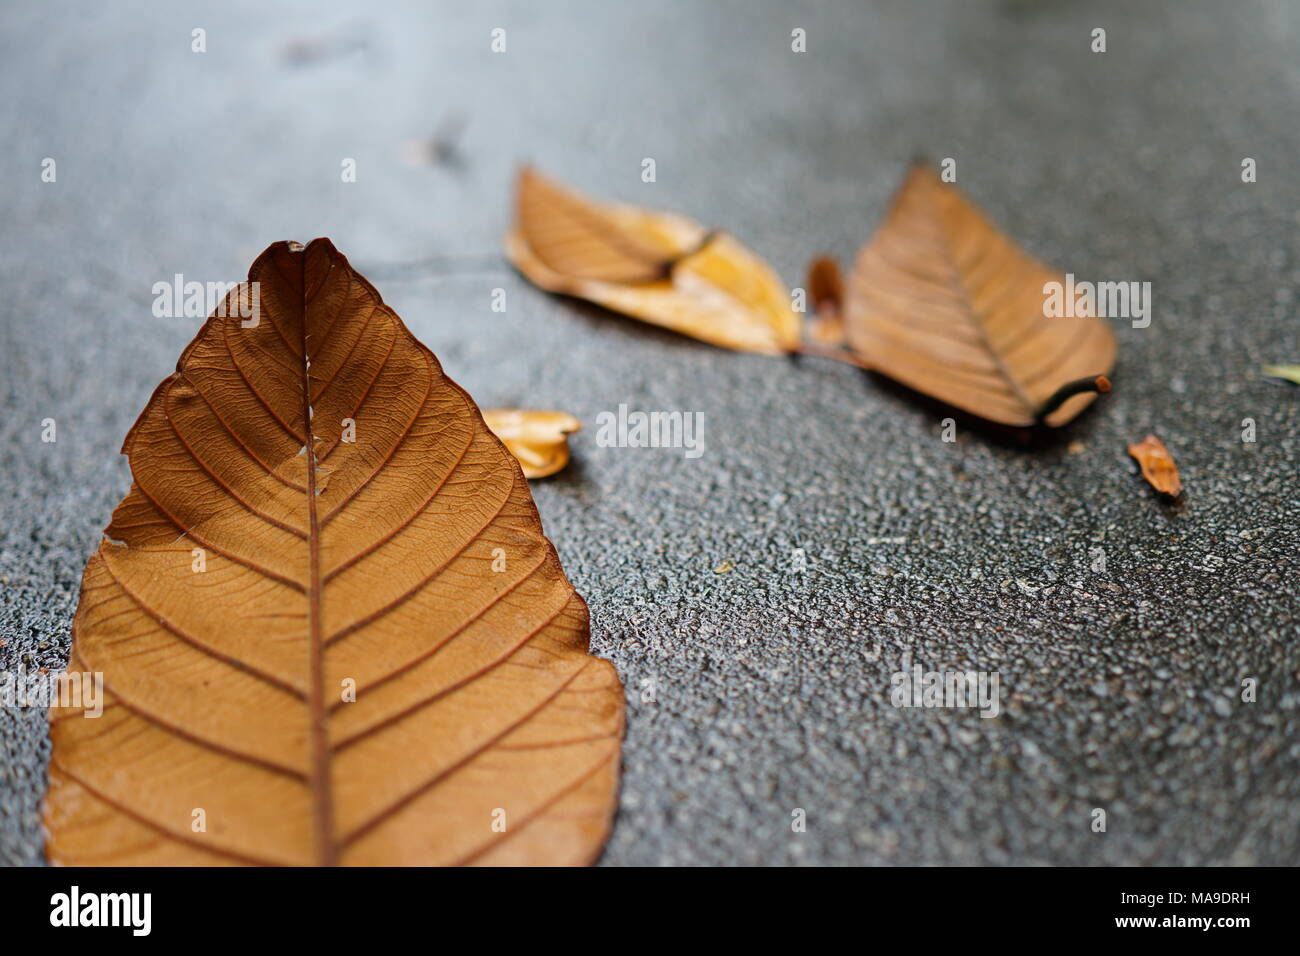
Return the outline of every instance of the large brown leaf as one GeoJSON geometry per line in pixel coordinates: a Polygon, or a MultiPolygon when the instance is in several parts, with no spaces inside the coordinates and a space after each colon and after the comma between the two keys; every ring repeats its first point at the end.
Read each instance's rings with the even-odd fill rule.
{"type": "Polygon", "coordinates": [[[731,236],[707,229],[686,217],[619,204],[598,203],[563,187],[530,168],[523,168],[517,182],[515,224],[504,240],[508,257],[527,278],[545,290],[584,298],[610,309],[728,349],[779,355],[797,350],[800,324],[784,286],[771,268],[731,236]]]}
{"type": "Polygon", "coordinates": [[[1093,316],[1050,318],[1044,316],[1044,283],[1064,278],[1022,252],[971,203],[926,167],[916,166],[897,194],[884,224],[858,255],[847,293],[846,316],[848,343],[868,366],[912,388],[985,419],[1012,426],[1061,425],[1073,418],[1109,385],[1104,380],[1096,387],[1089,383],[1111,371],[1117,348],[1108,324],[1093,316]]]}
{"type": "Polygon", "coordinates": [[[260,284],[260,322],[252,329],[214,313],[156,392],[124,443],[135,482],[86,568],[69,671],[103,672],[107,704],[99,720],[66,708],[51,711],[53,748],[45,813],[50,860],[66,864],[328,864],[585,863],[596,857],[611,823],[624,704],[614,668],[588,654],[588,615],[545,536],[519,466],[487,429],[474,403],[326,239],[306,246],[277,242],[253,263],[249,280],[260,284]]]}

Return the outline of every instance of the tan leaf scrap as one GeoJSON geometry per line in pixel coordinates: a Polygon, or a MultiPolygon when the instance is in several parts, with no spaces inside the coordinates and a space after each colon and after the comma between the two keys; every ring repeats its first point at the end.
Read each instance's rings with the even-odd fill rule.
{"type": "Polygon", "coordinates": [[[526,478],[532,479],[550,476],[563,469],[569,460],[568,435],[581,430],[581,423],[575,417],[564,412],[526,409],[489,409],[482,412],[487,425],[519,462],[526,478]]]}
{"type": "Polygon", "coordinates": [[[1130,444],[1127,449],[1129,454],[1138,461],[1143,476],[1152,487],[1163,494],[1173,497],[1178,496],[1182,490],[1181,480],[1174,459],[1160,438],[1150,433],[1142,442],[1130,444]]]}

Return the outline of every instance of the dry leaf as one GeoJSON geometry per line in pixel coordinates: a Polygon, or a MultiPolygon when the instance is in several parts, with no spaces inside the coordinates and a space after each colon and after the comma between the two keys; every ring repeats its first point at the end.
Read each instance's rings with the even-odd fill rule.
{"type": "Polygon", "coordinates": [[[519,462],[526,478],[541,478],[554,474],[563,469],[569,460],[568,435],[581,429],[581,423],[574,417],[564,412],[520,409],[489,409],[482,412],[486,424],[519,462]]]}
{"type": "Polygon", "coordinates": [[[797,349],[799,338],[798,316],[792,310],[787,290],[770,267],[727,234],[712,232],[684,217],[623,205],[598,203],[575,194],[529,168],[522,169],[517,182],[516,222],[504,241],[509,259],[528,279],[547,291],[572,295],[713,344],[737,350],[780,355],[797,349]]]}
{"type": "Polygon", "coordinates": [[[1263,373],[1269,377],[1279,378],[1287,380],[1296,384],[1300,384],[1300,365],[1271,365],[1262,367],[1263,373]]]}
{"type": "Polygon", "coordinates": [[[1139,462],[1143,476],[1154,489],[1171,497],[1176,497],[1182,492],[1182,486],[1178,471],[1172,456],[1159,438],[1152,434],[1139,443],[1130,444],[1127,449],[1129,454],[1139,462]]]}
{"type": "MultiPolygon", "coordinates": [[[[50,784],[44,812],[50,861],[72,865],[586,863],[597,855],[611,823],[617,779],[624,696],[611,664],[588,655],[588,609],[564,576],[518,468],[463,391],[326,239],[306,246],[277,242],[255,261],[248,276],[261,290],[256,326],[213,314],[156,392],[123,444],[134,478],[84,576],[69,671],[103,672],[105,708],[99,720],[67,708],[52,710],[50,784]]],[[[248,284],[231,293],[247,303],[248,284]]]]}
{"type": "Polygon", "coordinates": [[[809,323],[809,339],[819,345],[832,346],[844,346],[846,342],[846,331],[843,314],[843,283],[838,265],[834,259],[825,256],[815,259],[809,266],[807,281],[807,292],[813,316],[809,323]]]}
{"type": "Polygon", "coordinates": [[[850,281],[845,310],[850,346],[868,366],[914,389],[987,420],[1013,426],[1064,425],[1110,385],[1098,380],[1111,371],[1117,347],[1107,323],[1096,317],[1047,318],[1044,314],[1044,283],[1063,278],[1016,248],[976,207],[927,167],[914,168],[897,194],[883,226],[859,254],[850,281]]]}

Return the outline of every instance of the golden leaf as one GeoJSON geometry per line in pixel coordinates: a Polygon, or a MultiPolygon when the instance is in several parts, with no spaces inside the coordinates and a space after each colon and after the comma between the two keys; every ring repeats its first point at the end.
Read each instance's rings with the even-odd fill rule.
{"type": "Polygon", "coordinates": [[[277,242],[257,259],[233,303],[260,289],[260,313],[242,320],[234,308],[217,309],[158,388],[124,443],[135,482],[86,567],[68,671],[103,673],[105,704],[98,720],[68,706],[51,710],[50,787],[44,810],[49,860],[69,865],[587,863],[598,855],[613,815],[623,714],[623,693],[611,664],[588,655],[588,612],[560,567],[518,468],[484,423],[474,403],[326,239],[305,246],[277,242]]]}
{"type": "Polygon", "coordinates": [[[584,298],[599,305],[719,346],[764,354],[783,354],[797,349],[800,328],[786,289],[772,269],[728,234],[710,231],[685,217],[623,205],[598,203],[577,195],[527,167],[518,174],[515,224],[504,240],[508,258],[527,278],[545,290],[584,298]]]}
{"type": "Polygon", "coordinates": [[[914,167],[897,194],[883,226],[858,255],[850,281],[845,312],[849,344],[865,364],[911,388],[990,421],[1015,426],[1066,424],[1110,384],[1105,378],[1114,364],[1116,344],[1108,324],[1093,315],[1046,317],[1044,284],[1063,278],[1019,250],[976,207],[927,167],[914,167]]]}
{"type": "Polygon", "coordinates": [[[581,423],[574,417],[564,412],[522,409],[489,409],[482,412],[486,424],[519,462],[526,478],[541,478],[554,474],[563,469],[570,459],[567,436],[581,429],[581,423]]]}

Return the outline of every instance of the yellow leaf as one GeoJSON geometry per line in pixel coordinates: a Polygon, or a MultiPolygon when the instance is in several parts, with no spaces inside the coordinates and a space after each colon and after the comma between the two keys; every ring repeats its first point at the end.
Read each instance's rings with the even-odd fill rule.
{"type": "Polygon", "coordinates": [[[728,234],[710,231],[686,217],[623,205],[593,202],[524,167],[517,180],[516,222],[504,240],[508,258],[528,279],[547,291],[576,296],[628,315],[722,347],[764,354],[785,354],[798,348],[800,326],[783,283],[770,267],[728,234]]]}
{"type": "Polygon", "coordinates": [[[1300,365],[1269,365],[1262,368],[1263,374],[1269,377],[1284,379],[1300,385],[1300,365]]]}
{"type": "Polygon", "coordinates": [[[527,409],[486,409],[481,412],[488,428],[501,440],[508,450],[519,462],[526,478],[541,478],[554,474],[563,469],[570,459],[567,436],[582,429],[579,420],[565,412],[527,409]]]}

